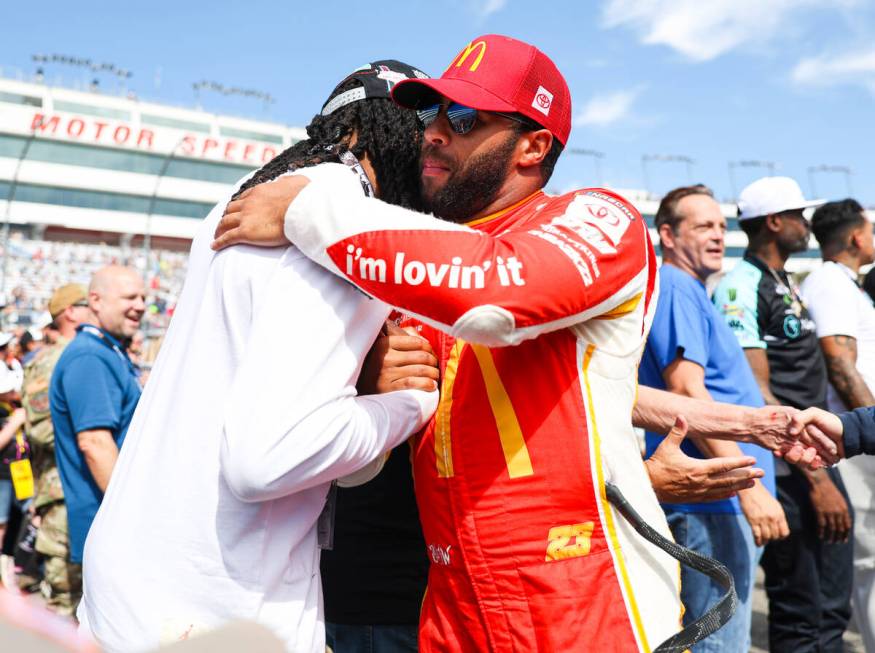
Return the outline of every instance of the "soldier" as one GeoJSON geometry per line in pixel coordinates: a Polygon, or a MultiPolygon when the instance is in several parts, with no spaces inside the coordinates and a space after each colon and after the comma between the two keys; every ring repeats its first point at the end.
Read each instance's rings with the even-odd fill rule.
{"type": "Polygon", "coordinates": [[[87,298],[87,290],[80,284],[68,284],[57,289],[47,305],[53,321],[51,326],[56,335],[53,342],[48,342],[26,367],[23,387],[22,404],[26,411],[27,429],[32,449],[32,462],[36,484],[34,500],[35,521],[39,528],[35,547],[45,558],[45,581],[43,588],[49,608],[65,616],[73,616],[81,595],[81,565],[69,562],[67,516],[61,483],[54,452],[54,434],[49,406],[49,386],[51,374],[64,348],[75,335],[77,326],[90,317],[87,298]]]}

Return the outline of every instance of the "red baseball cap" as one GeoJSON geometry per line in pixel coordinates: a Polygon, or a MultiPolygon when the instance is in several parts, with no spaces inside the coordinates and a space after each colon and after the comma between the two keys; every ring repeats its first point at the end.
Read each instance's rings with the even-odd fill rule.
{"type": "Polygon", "coordinates": [[[571,129],[571,98],[567,83],[553,62],[536,47],[503,35],[486,35],[474,39],[456,56],[439,79],[410,79],[401,81],[392,88],[392,97],[399,105],[410,108],[419,108],[430,97],[439,94],[461,104],[480,110],[522,114],[549,130],[565,146],[571,129]]]}

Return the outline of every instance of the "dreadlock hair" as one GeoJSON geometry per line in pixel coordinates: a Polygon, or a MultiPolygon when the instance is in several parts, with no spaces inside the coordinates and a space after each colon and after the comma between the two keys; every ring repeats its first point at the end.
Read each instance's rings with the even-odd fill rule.
{"type": "MultiPolygon", "coordinates": [[[[422,128],[414,111],[401,108],[388,98],[372,98],[356,101],[341,107],[329,115],[316,114],[306,128],[308,138],[292,145],[262,167],[235,192],[234,199],[247,189],[274,179],[287,172],[325,162],[339,162],[340,155],[347,149],[360,159],[367,154],[376,174],[381,200],[415,210],[421,209],[419,162],[422,128]],[[355,131],[358,138],[351,148],[347,144],[355,131]]],[[[330,98],[361,85],[357,80],[351,79],[336,88],[330,98]]]]}

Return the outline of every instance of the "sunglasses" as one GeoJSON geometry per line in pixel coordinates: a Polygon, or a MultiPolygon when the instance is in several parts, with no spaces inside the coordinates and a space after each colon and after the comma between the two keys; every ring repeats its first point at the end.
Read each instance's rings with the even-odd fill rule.
{"type": "MultiPolygon", "coordinates": [[[[416,110],[417,115],[423,127],[427,128],[438,119],[442,109],[446,110],[447,119],[454,133],[462,135],[470,133],[476,124],[479,110],[454,102],[447,104],[438,103],[416,110]]],[[[536,129],[540,128],[524,117],[496,111],[490,111],[492,113],[520,123],[531,129],[536,129]]]]}
{"type": "Polygon", "coordinates": [[[430,106],[416,110],[417,115],[424,128],[427,128],[437,120],[440,114],[442,109],[446,110],[447,118],[453,131],[457,134],[462,135],[467,134],[472,130],[476,123],[478,110],[453,102],[447,105],[436,103],[430,106]]]}

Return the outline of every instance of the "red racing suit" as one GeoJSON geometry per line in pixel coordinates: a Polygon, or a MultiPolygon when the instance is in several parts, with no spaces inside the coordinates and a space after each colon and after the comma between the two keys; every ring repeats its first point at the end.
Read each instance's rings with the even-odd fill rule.
{"type": "Polygon", "coordinates": [[[645,222],[629,203],[608,190],[588,189],[553,198],[539,192],[502,211],[462,227],[340,191],[330,197],[304,190],[288,210],[285,234],[309,256],[367,293],[395,306],[418,322],[441,359],[441,400],[434,418],[414,442],[415,487],[431,567],[420,627],[420,650],[431,651],[648,651],[680,629],[679,564],[639,537],[605,498],[604,482],[613,481],[646,521],[667,537],[672,537],[649,482],[631,424],[638,364],[656,304],[656,261],[645,222]]]}

